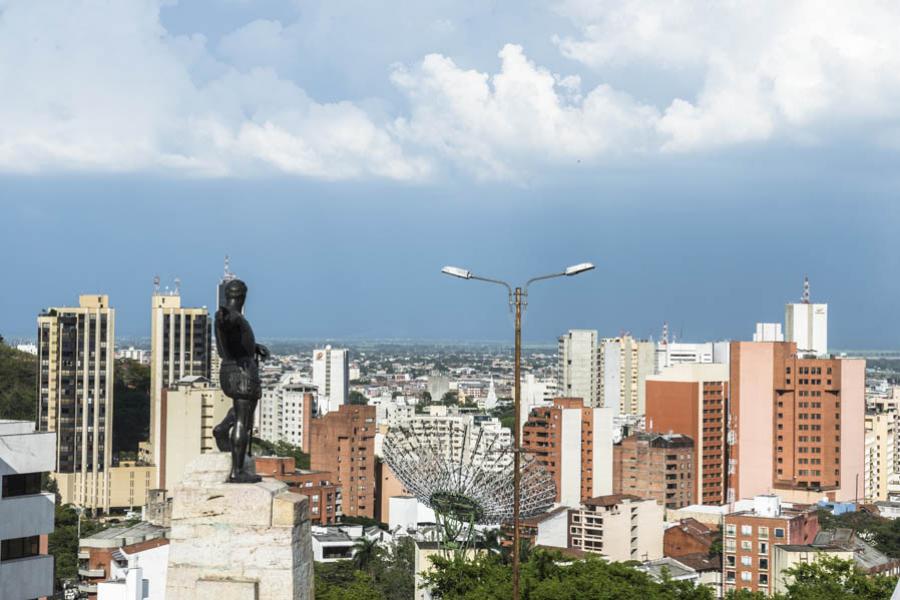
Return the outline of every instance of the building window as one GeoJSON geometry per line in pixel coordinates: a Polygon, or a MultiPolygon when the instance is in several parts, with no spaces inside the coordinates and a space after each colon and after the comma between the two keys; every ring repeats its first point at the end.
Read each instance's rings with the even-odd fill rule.
{"type": "Polygon", "coordinates": [[[40,555],[40,536],[31,536],[31,537],[8,539],[0,542],[0,562],[1,562],[40,555]]]}
{"type": "Polygon", "coordinates": [[[742,525],[741,528],[741,535],[746,536],[751,536],[752,534],[752,526],[750,525],[742,525]]]}
{"type": "Polygon", "coordinates": [[[765,542],[759,542],[759,554],[768,554],[768,544],[765,542]]]}
{"type": "Polygon", "coordinates": [[[741,574],[741,580],[745,582],[749,582],[752,581],[752,572],[750,571],[742,571],[741,574]]]}
{"type": "Polygon", "coordinates": [[[726,551],[734,552],[736,548],[735,540],[733,539],[726,539],[725,542],[725,547],[726,551]]]}
{"type": "Polygon", "coordinates": [[[768,584],[768,574],[764,573],[760,573],[759,576],[759,585],[763,586],[767,586],[768,584]]]}
{"type": "Polygon", "coordinates": [[[785,532],[783,528],[775,528],[774,533],[776,538],[784,538],[785,534],[785,532]]]}
{"type": "Polygon", "coordinates": [[[751,567],[752,565],[752,557],[750,556],[741,556],[741,565],[751,567]]]}
{"type": "Polygon", "coordinates": [[[7,498],[26,495],[37,494],[41,492],[41,473],[34,473],[6,475],[2,477],[2,497],[7,498]]]}
{"type": "Polygon", "coordinates": [[[741,543],[741,549],[745,551],[751,551],[752,549],[752,542],[748,540],[742,540],[741,543]]]}
{"type": "Polygon", "coordinates": [[[759,561],[759,569],[762,570],[767,570],[768,568],[768,558],[760,558],[759,561]]]}
{"type": "Polygon", "coordinates": [[[726,524],[726,535],[729,536],[734,536],[736,532],[736,525],[732,524],[726,524]]]}
{"type": "Polygon", "coordinates": [[[727,555],[726,558],[726,566],[729,567],[735,567],[736,565],[736,557],[733,555],[727,555]]]}
{"type": "Polygon", "coordinates": [[[767,539],[768,537],[768,527],[766,526],[762,526],[758,527],[758,537],[761,539],[767,539]]]}
{"type": "Polygon", "coordinates": [[[735,581],[735,572],[733,571],[726,571],[726,582],[730,583],[734,583],[735,581]]]}

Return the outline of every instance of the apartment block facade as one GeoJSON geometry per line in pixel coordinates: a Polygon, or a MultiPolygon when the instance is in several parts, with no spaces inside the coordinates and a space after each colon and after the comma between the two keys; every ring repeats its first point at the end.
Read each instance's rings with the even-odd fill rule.
{"type": "Polygon", "coordinates": [[[286,379],[264,389],[258,410],[260,423],[258,433],[261,439],[272,442],[285,442],[301,448],[303,452],[309,452],[309,429],[317,397],[316,386],[291,380],[291,374],[286,379]]]}
{"type": "Polygon", "coordinates": [[[613,493],[634,495],[647,499],[654,499],[666,508],[677,509],[692,504],[695,491],[694,476],[694,444],[692,439],[682,434],[637,433],[624,439],[613,447],[613,493]]]}
{"type": "Polygon", "coordinates": [[[779,497],[774,495],[755,496],[753,510],[731,513],[724,517],[723,559],[724,591],[739,590],[757,591],[772,595],[775,589],[776,573],[774,569],[776,545],[796,545],[812,543],[818,531],[818,519],[814,510],[790,509],[781,506],[779,497]]]}
{"type": "Polygon", "coordinates": [[[115,312],[109,305],[108,295],[80,295],[78,307],[49,308],[38,316],[38,388],[37,425],[39,430],[56,432],[57,440],[54,473],[68,480],[67,485],[60,486],[63,500],[93,510],[108,511],[110,506],[109,487],[109,470],[112,466],[115,312]]]}
{"type": "MultiPolygon", "coordinates": [[[[195,376],[210,380],[211,372],[212,347],[211,320],[206,307],[194,308],[182,307],[179,292],[164,292],[156,291],[151,298],[151,402],[149,453],[153,465],[162,466],[164,449],[161,438],[163,434],[162,397],[164,389],[187,377],[195,376]]],[[[159,480],[157,487],[165,487],[159,480]]],[[[159,474],[163,474],[164,470],[160,469],[159,474]]]]}
{"type": "Polygon", "coordinates": [[[575,508],[587,499],[612,493],[612,444],[613,410],[609,408],[594,408],[586,406],[581,398],[555,398],[551,407],[540,407],[533,409],[523,429],[522,448],[544,466],[553,477],[557,492],[556,502],[575,508]]]}
{"type": "Polygon", "coordinates": [[[888,484],[889,476],[894,473],[896,454],[895,445],[898,425],[896,413],[867,413],[865,417],[865,429],[864,498],[867,502],[888,501],[888,484]]]}
{"type": "Polygon", "coordinates": [[[626,495],[607,495],[589,499],[578,509],[569,511],[568,536],[568,547],[603,555],[611,561],[654,560],[662,557],[664,508],[654,501],[626,495]]]}
{"type": "Polygon", "coordinates": [[[561,396],[572,398],[581,398],[585,406],[600,406],[599,377],[598,335],[596,330],[571,330],[559,338],[558,345],[558,366],[557,371],[558,391],[561,396]]]}
{"type": "Polygon", "coordinates": [[[27,598],[50,597],[54,590],[54,558],[48,555],[48,536],[54,531],[55,499],[54,494],[41,492],[42,477],[56,466],[56,435],[52,432],[35,432],[35,423],[27,421],[0,420],[0,598],[27,598]]]}
{"type": "Polygon", "coordinates": [[[375,457],[376,411],[375,406],[357,405],[341,405],[338,410],[311,421],[310,436],[311,470],[331,473],[330,480],[341,487],[342,511],[344,515],[375,518],[376,510],[378,476],[375,457]]]}
{"type": "Polygon", "coordinates": [[[708,363],[704,364],[679,364],[665,369],[658,375],[647,378],[647,402],[646,427],[648,431],[681,434],[694,440],[693,467],[694,494],[691,503],[712,504],[723,504],[726,500],[727,448],[727,398],[729,391],[728,365],[708,363]]]}
{"type": "Polygon", "coordinates": [[[313,384],[317,387],[318,397],[318,407],[317,416],[322,416],[335,411],[348,402],[349,392],[349,354],[347,349],[335,349],[330,346],[320,349],[315,349],[313,353],[312,376],[313,384]]]}

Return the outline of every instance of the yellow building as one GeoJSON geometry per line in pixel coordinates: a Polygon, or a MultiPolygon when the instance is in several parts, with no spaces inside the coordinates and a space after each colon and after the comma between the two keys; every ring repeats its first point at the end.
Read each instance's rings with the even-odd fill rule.
{"type": "Polygon", "coordinates": [[[162,390],[160,406],[160,410],[163,426],[161,433],[161,452],[158,479],[160,488],[167,489],[170,495],[175,486],[182,480],[187,465],[200,454],[217,451],[212,430],[225,417],[233,402],[218,388],[212,387],[207,379],[197,376],[189,376],[162,390]]]}
{"type": "Polygon", "coordinates": [[[865,418],[865,499],[870,502],[888,500],[888,484],[889,476],[893,474],[895,454],[895,444],[897,424],[897,414],[893,412],[867,414],[865,418]]]}
{"type": "MultiPolygon", "coordinates": [[[[178,291],[161,291],[157,289],[151,298],[151,405],[149,442],[141,445],[141,456],[144,461],[162,467],[162,456],[165,450],[159,442],[164,422],[161,405],[164,388],[188,376],[198,376],[209,379],[211,355],[211,324],[206,307],[186,308],[181,306],[181,298],[178,291]]],[[[154,483],[159,488],[165,487],[160,480],[154,483]]],[[[162,476],[165,470],[160,467],[158,475],[162,476]]]]}
{"type": "Polygon", "coordinates": [[[78,307],[49,308],[38,316],[38,397],[37,424],[40,431],[57,432],[57,449],[54,477],[64,483],[67,500],[90,510],[108,511],[110,507],[110,478],[112,444],[114,370],[115,310],[109,307],[108,295],[80,295],[78,307]]]}

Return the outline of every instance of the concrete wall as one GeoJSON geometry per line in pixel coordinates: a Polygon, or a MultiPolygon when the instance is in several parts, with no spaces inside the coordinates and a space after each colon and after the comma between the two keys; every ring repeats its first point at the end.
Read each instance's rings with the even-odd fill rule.
{"type": "Polygon", "coordinates": [[[535,540],[535,545],[562,548],[566,548],[568,544],[568,512],[562,510],[551,517],[546,519],[538,524],[537,533],[535,540]]]}
{"type": "Polygon", "coordinates": [[[53,589],[54,559],[50,556],[36,556],[15,560],[7,561],[0,563],[0,598],[6,599],[25,598],[35,598],[52,595],[53,589]]]}
{"type": "Polygon", "coordinates": [[[735,435],[732,455],[736,459],[735,490],[736,498],[749,498],[772,491],[774,446],[773,441],[773,397],[775,343],[733,342],[731,351],[732,429],[735,435]]]}
{"type": "Polygon", "coordinates": [[[593,452],[592,461],[593,465],[592,484],[592,497],[613,494],[613,421],[615,412],[612,407],[593,409],[593,452]]]}
{"type": "Polygon", "coordinates": [[[560,503],[567,506],[576,507],[581,504],[581,475],[582,471],[581,448],[582,433],[581,432],[582,409],[563,409],[560,425],[562,431],[560,465],[560,503]]]}
{"type": "Polygon", "coordinates": [[[864,482],[865,442],[865,360],[841,360],[841,431],[841,455],[841,486],[835,496],[835,501],[850,501],[861,497],[864,482]]]}

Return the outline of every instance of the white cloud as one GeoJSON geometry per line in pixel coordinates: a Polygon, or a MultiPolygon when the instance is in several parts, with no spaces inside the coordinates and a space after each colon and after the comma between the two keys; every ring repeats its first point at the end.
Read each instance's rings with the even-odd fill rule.
{"type": "Polygon", "coordinates": [[[695,98],[673,98],[658,126],[667,139],[663,147],[668,150],[693,150],[777,137],[802,138],[819,137],[835,124],[853,126],[881,120],[896,122],[900,114],[900,19],[900,4],[875,0],[861,0],[852,4],[806,0],[769,0],[761,2],[686,0],[651,1],[647,0],[564,0],[559,9],[581,27],[582,37],[557,39],[561,51],[569,57],[599,70],[615,65],[644,64],[673,73],[686,69],[701,69],[704,81],[695,98]]]}
{"type": "Polygon", "coordinates": [[[399,139],[428,147],[475,171],[478,176],[489,178],[506,178],[520,175],[517,168],[547,163],[573,163],[577,160],[593,160],[604,154],[649,149],[654,146],[654,125],[659,117],[657,111],[605,86],[599,86],[582,96],[578,78],[561,78],[529,61],[520,46],[507,45],[500,51],[501,67],[496,76],[460,68],[449,58],[437,54],[428,55],[415,68],[397,67],[392,74],[393,81],[409,97],[411,116],[396,120],[395,129],[399,139]]]}
{"type": "Polygon", "coordinates": [[[169,33],[160,22],[160,0],[74,1],[0,0],[0,171],[21,172],[158,170],[188,175],[231,176],[280,173],[328,179],[375,178],[420,181],[446,170],[444,165],[488,179],[518,179],[574,164],[602,165],[659,154],[699,152],[774,141],[828,145],[840,131],[841,143],[880,144],[896,152],[900,113],[900,3],[862,0],[853,5],[809,0],[722,0],[560,0],[553,21],[533,1],[521,4],[523,43],[502,45],[498,68],[473,69],[472,44],[460,47],[468,35],[483,41],[482,3],[407,3],[416,10],[401,23],[378,8],[371,16],[357,14],[352,2],[305,4],[298,23],[255,19],[218,39],[169,33]],[[372,52],[361,51],[356,37],[374,27],[382,31],[372,52]],[[542,47],[535,35],[555,42],[538,61],[525,50],[542,47]],[[553,36],[561,15],[575,25],[574,34],[553,36]],[[321,82],[336,71],[344,71],[349,88],[321,82]],[[335,101],[318,100],[290,77],[321,87],[319,94],[335,101]],[[632,78],[661,76],[649,84],[632,78]],[[323,54],[343,59],[323,63],[323,54]],[[399,65],[387,66],[397,56],[404,56],[399,65]]]}
{"type": "Polygon", "coordinates": [[[54,3],[22,0],[5,3],[0,14],[0,155],[0,170],[26,172],[66,170],[120,171],[163,169],[194,175],[238,175],[273,172],[337,179],[373,176],[407,180],[424,178],[431,168],[427,160],[408,156],[387,132],[351,102],[317,103],[293,82],[280,78],[271,68],[245,68],[219,63],[206,50],[203,36],[171,37],[159,23],[159,3],[153,0],[54,3]]]}

